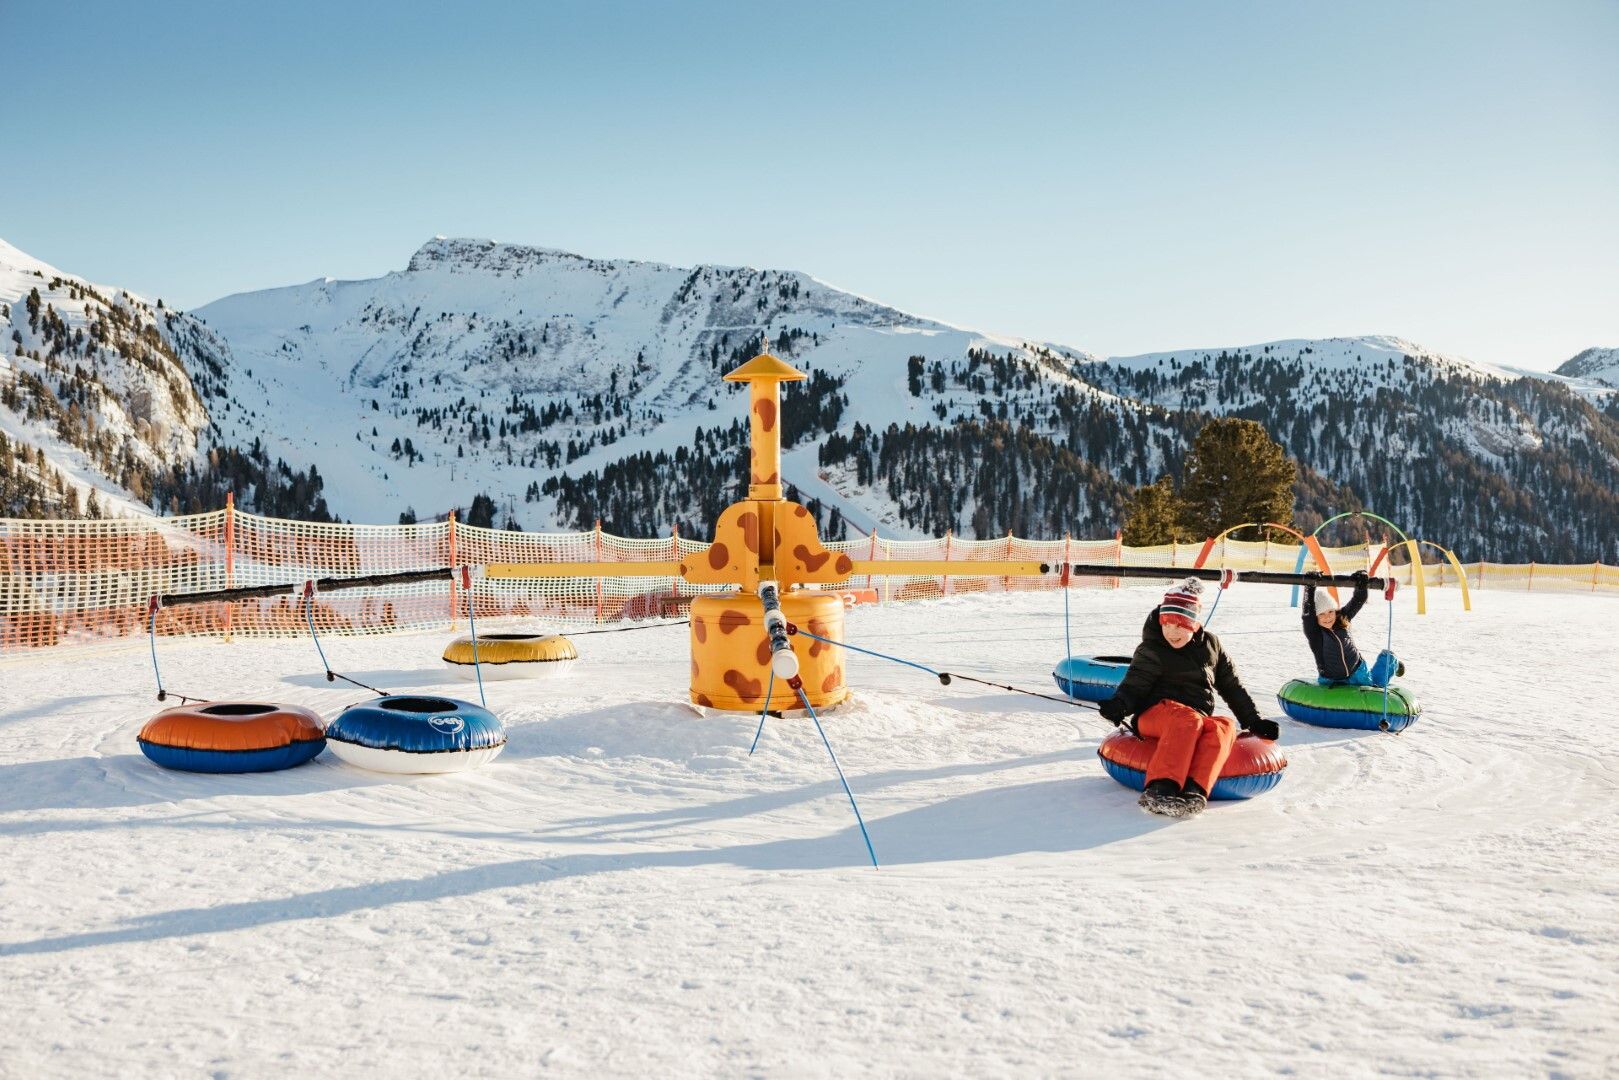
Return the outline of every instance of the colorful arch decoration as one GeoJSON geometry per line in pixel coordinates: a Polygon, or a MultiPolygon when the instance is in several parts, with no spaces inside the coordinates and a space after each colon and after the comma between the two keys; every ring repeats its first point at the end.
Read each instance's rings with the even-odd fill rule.
{"type": "Polygon", "coordinates": [[[1421,540],[1419,544],[1434,548],[1443,554],[1456,572],[1465,613],[1471,611],[1470,591],[1465,571],[1457,556],[1451,550],[1431,541],[1421,540]]]}
{"type": "MultiPolygon", "coordinates": [[[[1419,548],[1423,545],[1431,547],[1443,554],[1456,572],[1461,589],[1464,611],[1471,611],[1470,592],[1464,569],[1458,559],[1451,550],[1431,541],[1413,539],[1390,520],[1370,511],[1361,510],[1340,513],[1323,521],[1311,534],[1314,538],[1330,524],[1347,517],[1369,518],[1383,524],[1400,537],[1400,543],[1393,546],[1405,548],[1411,563],[1413,584],[1416,590],[1418,614],[1426,614],[1426,584],[1419,548]]],[[[1369,573],[1375,575],[1392,548],[1385,544],[1369,568],[1369,573]]],[[[1300,600],[1299,588],[1294,586],[1290,605],[1297,607],[1300,600]]],[[[1294,570],[1301,572],[1304,564],[1304,552],[1301,551],[1294,570]]]]}
{"type": "MultiPolygon", "coordinates": [[[[1409,546],[1410,541],[1405,532],[1392,522],[1382,516],[1363,510],[1343,512],[1324,520],[1311,534],[1312,538],[1318,537],[1319,533],[1332,523],[1347,517],[1362,517],[1371,518],[1385,525],[1401,537],[1402,542],[1409,546]]],[[[1417,593],[1419,614],[1425,613],[1425,584],[1421,577],[1420,560],[1415,558],[1415,547],[1407,547],[1413,554],[1413,560],[1418,568],[1413,572],[1417,593]]],[[[1291,589],[1290,606],[1299,607],[1301,597],[1300,588],[1296,585],[1291,589]]],[[[1376,567],[1388,550],[1386,545],[1369,572],[1375,575],[1376,567]]],[[[1302,572],[1304,562],[1302,550],[1295,566],[1295,572],[1302,572]]]]}
{"type": "MultiPolygon", "coordinates": [[[[1321,573],[1330,575],[1332,571],[1323,551],[1314,535],[1307,536],[1288,526],[1270,522],[1250,522],[1233,526],[1206,540],[1194,563],[1194,570],[1203,568],[1215,545],[1226,538],[1229,534],[1242,528],[1255,527],[1275,528],[1286,532],[1299,540],[1301,547],[1294,572],[1302,572],[1306,555],[1312,555],[1321,573]]],[[[1297,605],[1298,587],[1294,586],[1294,605],[1297,605]]],[[[1329,588],[1335,599],[1339,596],[1334,586],[1329,588]]]]}

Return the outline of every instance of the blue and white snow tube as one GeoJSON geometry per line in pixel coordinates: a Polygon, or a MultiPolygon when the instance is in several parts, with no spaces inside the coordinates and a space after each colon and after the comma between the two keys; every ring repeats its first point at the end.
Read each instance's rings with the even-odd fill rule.
{"type": "Polygon", "coordinates": [[[1071,656],[1059,662],[1052,675],[1060,689],[1070,697],[1095,702],[1111,699],[1126,674],[1131,658],[1127,656],[1071,656]]]}
{"type": "Polygon", "coordinates": [[[458,771],[475,768],[499,756],[507,740],[504,725],[498,717],[479,705],[446,697],[395,695],[349,707],[326,728],[326,743],[331,751],[346,762],[378,772],[419,774],[458,771]]]}

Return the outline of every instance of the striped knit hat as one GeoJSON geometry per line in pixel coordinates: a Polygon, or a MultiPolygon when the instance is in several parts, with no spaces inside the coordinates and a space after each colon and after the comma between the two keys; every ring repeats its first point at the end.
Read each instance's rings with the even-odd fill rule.
{"type": "Polygon", "coordinates": [[[1178,625],[1194,632],[1201,626],[1201,602],[1202,582],[1195,578],[1188,578],[1167,592],[1159,609],[1159,625],[1178,625]]]}

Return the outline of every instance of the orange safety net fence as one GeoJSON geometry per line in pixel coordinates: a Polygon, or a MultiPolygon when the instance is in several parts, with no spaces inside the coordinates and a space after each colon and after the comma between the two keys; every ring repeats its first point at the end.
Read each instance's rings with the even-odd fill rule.
{"type": "MultiPolygon", "coordinates": [[[[0,519],[0,655],[41,648],[123,640],[146,632],[150,596],[286,583],[285,596],[164,608],[157,613],[157,631],[165,636],[276,637],[307,633],[301,590],[303,580],[503,562],[675,561],[707,549],[707,543],[677,536],[638,540],[602,532],[524,533],[472,527],[454,521],[390,526],[307,523],[226,510],[166,518],[75,521],[0,519]]],[[[374,634],[449,627],[465,620],[469,602],[479,619],[523,619],[566,626],[683,615],[693,595],[726,591],[724,586],[693,586],[675,578],[477,579],[467,594],[448,574],[443,580],[324,593],[315,599],[314,620],[322,634],[374,634]]],[[[870,536],[826,545],[857,560],[1028,561],[1191,568],[1202,544],[1125,547],[1116,540],[947,537],[904,541],[870,536]]],[[[1619,568],[1595,564],[1564,566],[1475,563],[1464,566],[1471,588],[1619,592],[1619,568]]],[[[882,603],[948,595],[1058,588],[1061,580],[1056,570],[1044,576],[854,577],[851,587],[873,589],[882,603]]],[[[1296,545],[1228,540],[1216,544],[1207,566],[1291,572],[1298,558],[1296,545]]],[[[1324,549],[1335,571],[1367,568],[1381,551],[1376,545],[1324,549]]],[[[1455,570],[1443,562],[1424,564],[1429,587],[1455,584],[1455,570]]],[[[1074,578],[1075,587],[1113,587],[1117,578],[1074,578]]],[[[1395,562],[1391,571],[1404,583],[1411,582],[1410,564],[1395,562]]]]}

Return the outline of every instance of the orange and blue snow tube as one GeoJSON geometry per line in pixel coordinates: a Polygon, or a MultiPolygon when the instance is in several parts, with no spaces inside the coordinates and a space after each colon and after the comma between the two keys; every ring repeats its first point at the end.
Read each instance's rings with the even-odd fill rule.
{"type": "Polygon", "coordinates": [[[141,750],[153,762],[165,768],[195,772],[230,773],[273,771],[300,765],[318,755],[325,746],[325,734],[319,716],[304,707],[257,702],[225,701],[176,706],[159,712],[143,726],[136,738],[141,750]]]}

